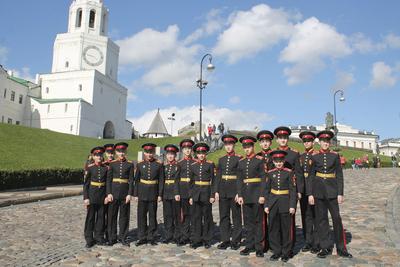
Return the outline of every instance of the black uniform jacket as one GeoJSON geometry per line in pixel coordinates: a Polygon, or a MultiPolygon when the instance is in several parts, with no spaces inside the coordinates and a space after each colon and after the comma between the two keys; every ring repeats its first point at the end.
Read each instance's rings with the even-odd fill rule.
{"type": "Polygon", "coordinates": [[[106,186],[107,174],[108,166],[101,164],[93,164],[88,165],[84,183],[83,188],[83,193],[84,199],[89,199],[90,204],[103,204],[106,196],[106,186]]]}
{"type": "Polygon", "coordinates": [[[133,183],[135,166],[133,162],[128,160],[124,159],[117,159],[110,162],[108,167],[107,182],[107,186],[106,188],[107,194],[112,194],[114,199],[123,200],[125,199],[127,195],[132,195],[133,191],[134,184],[133,183]]]}
{"type": "Polygon", "coordinates": [[[138,163],[136,168],[135,179],[134,196],[139,198],[139,200],[148,201],[157,201],[158,196],[162,196],[164,180],[164,168],[162,162],[158,160],[154,159],[152,161],[144,160],[138,163]]]}
{"type": "Polygon", "coordinates": [[[220,198],[233,198],[236,196],[237,192],[238,168],[240,159],[243,157],[242,156],[234,153],[230,154],[227,154],[219,159],[217,167],[217,171],[216,178],[217,188],[216,190],[219,194],[220,198]]]}

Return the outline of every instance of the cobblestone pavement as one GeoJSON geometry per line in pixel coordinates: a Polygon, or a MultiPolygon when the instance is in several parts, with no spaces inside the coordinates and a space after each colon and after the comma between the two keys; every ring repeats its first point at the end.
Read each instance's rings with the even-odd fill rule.
{"type": "MultiPolygon", "coordinates": [[[[131,247],[123,247],[119,244],[112,247],[100,247],[96,246],[90,249],[84,249],[83,228],[85,210],[82,204],[82,197],[74,197],[44,201],[0,208],[0,266],[35,266],[39,265],[84,266],[240,266],[270,265],[275,266],[287,265],[292,266],[400,266],[400,248],[396,247],[395,240],[399,240],[396,226],[393,226],[393,218],[400,218],[392,213],[400,212],[398,203],[391,203],[395,192],[396,186],[400,185],[400,169],[373,169],[369,170],[345,171],[345,202],[341,207],[342,218],[346,233],[349,251],[353,254],[354,259],[343,259],[333,255],[324,260],[318,259],[314,254],[299,252],[303,242],[300,228],[297,229],[298,241],[296,248],[297,255],[286,264],[281,262],[271,263],[268,259],[271,253],[267,253],[265,258],[256,258],[254,254],[247,257],[240,256],[238,251],[227,250],[223,251],[217,249],[216,244],[210,249],[200,248],[192,251],[188,246],[178,247],[173,244],[153,246],[147,245],[137,248],[132,242],[131,247]]],[[[135,240],[136,216],[136,204],[132,204],[130,237],[135,240]]],[[[217,205],[213,205],[214,221],[218,221],[217,205]]],[[[162,223],[161,204],[159,208],[158,221],[162,223]]],[[[300,226],[300,211],[297,217],[297,225],[300,226]]],[[[218,228],[216,227],[216,238],[218,235],[218,228]]],[[[159,226],[160,234],[163,226],[159,226]]]]}

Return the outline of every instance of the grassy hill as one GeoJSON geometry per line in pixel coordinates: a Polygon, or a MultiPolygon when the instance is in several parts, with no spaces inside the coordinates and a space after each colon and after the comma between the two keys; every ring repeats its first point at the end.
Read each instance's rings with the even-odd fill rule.
{"type": "MultiPolygon", "coordinates": [[[[114,140],[101,140],[59,133],[47,130],[19,126],[0,123],[0,139],[3,143],[0,147],[0,154],[3,158],[0,162],[0,170],[17,170],[57,168],[82,168],[86,158],[91,148],[98,145],[103,145],[110,142],[112,143],[120,141],[114,140]]],[[[137,151],[141,149],[141,145],[149,141],[153,142],[160,146],[170,143],[178,144],[183,137],[171,137],[167,138],[130,140],[122,140],[129,143],[128,159],[137,159],[137,151]]],[[[354,157],[360,157],[365,155],[365,151],[350,149],[342,149],[341,153],[350,161],[354,157]]],[[[209,155],[208,158],[216,163],[220,156],[226,154],[222,149],[209,155]]],[[[290,142],[290,146],[300,151],[304,151],[302,144],[295,142],[290,142]]],[[[390,158],[381,156],[382,162],[389,165],[390,158]]],[[[243,155],[243,151],[239,143],[235,152],[243,155]]],[[[261,150],[257,144],[256,150],[261,150]]],[[[371,160],[372,154],[368,153],[371,160]]],[[[276,147],[275,141],[272,147],[276,147]]]]}
{"type": "MultiPolygon", "coordinates": [[[[93,138],[82,137],[54,132],[52,131],[27,127],[0,123],[0,139],[2,143],[0,147],[0,154],[2,158],[0,162],[0,170],[43,169],[57,167],[61,168],[82,168],[91,148],[98,145],[117,142],[117,140],[100,140],[93,138]]],[[[137,159],[137,151],[141,149],[141,145],[149,141],[150,139],[140,139],[138,140],[119,140],[129,143],[128,159],[137,159]]],[[[150,140],[161,147],[169,143],[179,143],[181,137],[171,137],[169,138],[153,139],[150,140]]]]}

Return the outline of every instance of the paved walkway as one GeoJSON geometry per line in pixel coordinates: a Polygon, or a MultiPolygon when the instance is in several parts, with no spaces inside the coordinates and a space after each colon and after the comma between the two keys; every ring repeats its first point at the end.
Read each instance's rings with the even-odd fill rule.
{"type": "MultiPolygon", "coordinates": [[[[84,249],[83,228],[85,210],[82,204],[82,197],[80,196],[38,202],[0,208],[0,266],[33,266],[37,265],[76,266],[218,266],[254,266],[263,265],[282,266],[283,262],[271,263],[268,259],[271,253],[267,253],[266,258],[260,259],[253,254],[248,257],[240,256],[238,251],[227,250],[223,251],[218,250],[215,245],[209,250],[202,248],[193,250],[186,246],[181,248],[172,245],[144,246],[137,248],[133,244],[128,248],[118,244],[113,247],[94,247],[90,249],[84,249]]],[[[395,243],[399,235],[396,227],[393,223],[400,213],[399,205],[394,203],[390,199],[397,197],[395,190],[400,184],[400,169],[372,169],[370,170],[349,170],[345,172],[345,202],[341,207],[343,222],[345,227],[349,251],[354,255],[353,259],[343,259],[333,255],[324,260],[318,259],[313,254],[300,252],[285,265],[290,266],[400,266],[400,248],[396,248],[395,243]]],[[[135,239],[136,217],[136,203],[132,205],[130,238],[135,239]]],[[[297,233],[299,242],[295,248],[298,252],[302,244],[301,229],[297,233]]],[[[217,205],[213,208],[214,216],[214,221],[218,221],[217,205]]],[[[158,220],[162,223],[160,204],[158,220]]],[[[300,214],[296,220],[299,227],[300,214]]],[[[218,231],[216,226],[216,237],[218,231]]]]}

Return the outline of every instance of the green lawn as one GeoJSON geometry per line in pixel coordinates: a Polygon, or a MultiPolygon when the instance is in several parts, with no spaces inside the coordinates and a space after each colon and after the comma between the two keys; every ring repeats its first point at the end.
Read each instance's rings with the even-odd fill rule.
{"type": "MultiPolygon", "coordinates": [[[[114,144],[118,140],[101,140],[59,133],[47,130],[19,126],[0,123],[0,139],[3,143],[0,147],[0,154],[3,158],[0,162],[0,170],[20,170],[57,168],[82,168],[91,148],[98,145],[103,145],[110,142],[114,144]]],[[[122,140],[129,143],[128,159],[137,159],[137,152],[141,149],[141,145],[149,141],[153,142],[160,146],[164,146],[168,143],[178,144],[183,137],[171,137],[167,138],[130,140],[122,140]]],[[[340,151],[349,161],[354,157],[360,157],[365,155],[365,151],[350,149],[343,149],[340,151]]],[[[225,154],[224,150],[220,150],[208,155],[208,159],[217,162],[219,157],[225,154]]],[[[290,142],[290,146],[301,152],[304,151],[302,144],[297,142],[290,142]]],[[[380,156],[384,166],[390,166],[390,157],[380,156]]],[[[244,154],[240,144],[237,144],[236,153],[244,154]]],[[[371,161],[372,161],[372,154],[368,153],[371,161]]],[[[257,144],[256,150],[261,150],[257,144]]],[[[273,141],[273,148],[277,144],[273,141]]]]}
{"type": "MultiPolygon", "coordinates": [[[[32,128],[21,126],[0,123],[0,139],[3,143],[0,147],[0,154],[3,158],[0,162],[0,170],[44,169],[56,167],[61,168],[82,168],[91,148],[98,145],[103,145],[106,143],[114,143],[120,141],[124,141],[129,143],[128,159],[137,159],[137,151],[141,149],[141,145],[149,141],[150,139],[129,140],[101,140],[59,133],[47,130],[32,128]]],[[[178,144],[181,139],[180,137],[172,137],[168,138],[152,139],[151,141],[160,146],[164,146],[168,143],[173,143],[178,144]]]]}

